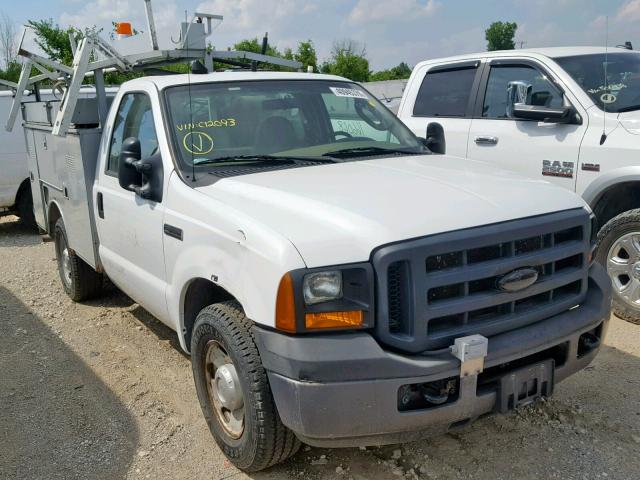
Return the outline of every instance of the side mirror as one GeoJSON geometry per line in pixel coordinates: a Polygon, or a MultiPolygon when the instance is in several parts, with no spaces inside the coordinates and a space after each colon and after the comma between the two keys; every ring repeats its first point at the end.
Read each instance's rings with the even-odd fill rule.
{"type": "Polygon", "coordinates": [[[513,105],[513,116],[516,118],[528,119],[548,123],[575,123],[575,110],[569,106],[565,106],[556,108],[533,105],[527,105],[518,103],[513,105]]]}
{"type": "Polygon", "coordinates": [[[514,118],[514,106],[517,104],[531,104],[531,98],[532,86],[530,83],[523,81],[509,81],[507,87],[507,111],[506,113],[508,118],[514,118]]]}
{"type": "Polygon", "coordinates": [[[139,139],[134,137],[130,137],[123,140],[120,156],[118,172],[118,178],[120,186],[125,190],[135,192],[139,197],[156,202],[162,202],[163,186],[163,173],[162,160],[160,154],[156,153],[145,159],[141,159],[141,147],[139,139]]]}
{"type": "Polygon", "coordinates": [[[432,122],[428,124],[427,128],[425,144],[429,149],[429,150],[435,154],[445,154],[446,150],[446,144],[444,130],[441,124],[436,122],[432,122]]]}

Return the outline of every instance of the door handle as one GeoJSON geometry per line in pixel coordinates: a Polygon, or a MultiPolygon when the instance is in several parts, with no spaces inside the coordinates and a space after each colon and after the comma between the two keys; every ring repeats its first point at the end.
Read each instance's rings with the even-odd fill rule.
{"type": "Polygon", "coordinates": [[[479,136],[475,137],[474,142],[478,145],[496,145],[498,142],[498,137],[492,136],[479,136]]]}
{"type": "Polygon", "coordinates": [[[103,200],[103,196],[102,192],[98,192],[97,195],[97,204],[98,216],[102,219],[104,219],[104,211],[103,200]]]}

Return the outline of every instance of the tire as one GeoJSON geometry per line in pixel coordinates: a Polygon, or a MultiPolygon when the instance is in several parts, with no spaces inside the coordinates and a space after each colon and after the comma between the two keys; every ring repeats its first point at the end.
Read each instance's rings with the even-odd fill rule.
{"type": "Polygon", "coordinates": [[[596,260],[605,267],[613,282],[613,293],[612,308],[615,315],[622,319],[640,325],[640,208],[621,213],[605,224],[598,234],[596,253],[596,260]]]}
{"type": "Polygon", "coordinates": [[[31,190],[31,186],[29,185],[22,189],[16,205],[17,213],[22,224],[31,229],[36,229],[37,227],[36,221],[34,213],[33,200],[31,190]]]}
{"type": "Polygon", "coordinates": [[[262,470],[287,459],[298,451],[300,443],[294,433],[283,425],[277,411],[264,368],[251,331],[251,322],[245,315],[238,303],[231,301],[207,306],[198,314],[192,335],[191,346],[192,369],[199,401],[205,418],[216,442],[228,459],[239,469],[249,472],[262,470]],[[222,390],[230,383],[224,383],[222,388],[218,390],[212,385],[218,385],[216,374],[227,382],[230,376],[234,386],[240,385],[240,391],[235,387],[232,394],[216,395],[216,391],[222,390]],[[227,401],[226,415],[220,397],[227,401]],[[241,409],[243,421],[241,427],[238,421],[241,409]],[[222,417],[235,420],[227,422],[222,417]],[[219,373],[226,369],[226,376],[219,373]],[[211,358],[217,358],[218,362],[212,362],[211,358]]]}
{"type": "Polygon", "coordinates": [[[54,237],[57,263],[60,276],[63,287],[68,296],[73,300],[77,302],[96,297],[100,294],[103,284],[103,276],[97,272],[74,253],[68,246],[67,236],[63,220],[60,218],[56,223],[54,229],[54,237]]]}

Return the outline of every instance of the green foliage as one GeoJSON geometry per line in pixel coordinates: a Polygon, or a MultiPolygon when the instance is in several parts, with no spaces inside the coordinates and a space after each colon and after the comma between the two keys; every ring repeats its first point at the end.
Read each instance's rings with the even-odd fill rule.
{"type": "Polygon", "coordinates": [[[369,80],[370,73],[369,68],[369,62],[366,56],[366,50],[363,45],[361,48],[355,41],[343,41],[334,43],[330,60],[324,62],[321,68],[321,72],[345,77],[354,81],[360,81],[365,82],[369,80]]]}
{"type": "Polygon", "coordinates": [[[318,64],[316,51],[311,40],[303,41],[298,43],[297,51],[292,58],[300,62],[303,64],[303,70],[306,71],[308,66],[312,66],[315,70],[318,64]]]}
{"type": "Polygon", "coordinates": [[[80,31],[74,27],[61,28],[58,24],[54,23],[53,19],[39,20],[40,21],[28,20],[27,25],[32,28],[36,36],[36,43],[46,54],[51,59],[67,65],[71,65],[73,61],[73,54],[69,38],[69,34],[73,34],[75,38],[79,38],[80,31]]]}
{"type": "Polygon", "coordinates": [[[398,65],[390,69],[373,72],[370,76],[369,81],[381,81],[392,80],[405,79],[409,78],[412,70],[405,62],[402,62],[398,65]]]}
{"type": "Polygon", "coordinates": [[[14,60],[8,64],[7,69],[1,70],[0,68],[0,79],[7,80],[16,83],[18,82],[21,70],[21,65],[18,61],[14,60]]]}
{"type": "Polygon", "coordinates": [[[487,41],[487,51],[502,50],[507,50],[514,49],[515,47],[514,39],[517,28],[517,24],[514,22],[504,22],[498,21],[490,24],[490,25],[485,31],[485,37],[487,41]]]}
{"type": "MultiPolygon", "coordinates": [[[[240,50],[255,53],[262,53],[262,41],[257,38],[252,39],[246,39],[236,43],[233,47],[234,50],[240,50]]],[[[277,48],[268,44],[266,51],[266,55],[284,58],[277,48]]],[[[267,63],[264,63],[259,66],[265,69],[278,71],[287,69],[284,67],[267,63]]],[[[243,63],[250,64],[251,60],[238,60],[243,63]]]]}

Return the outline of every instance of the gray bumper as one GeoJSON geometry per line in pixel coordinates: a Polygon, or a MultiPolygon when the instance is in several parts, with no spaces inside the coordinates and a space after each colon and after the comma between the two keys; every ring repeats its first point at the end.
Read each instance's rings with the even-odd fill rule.
{"type": "MultiPolygon", "coordinates": [[[[459,375],[460,362],[448,353],[430,357],[405,356],[385,350],[367,333],[352,333],[332,335],[290,336],[255,327],[255,336],[282,422],[310,445],[329,447],[371,445],[405,442],[444,432],[496,409],[497,389],[477,389],[475,377],[461,379],[459,397],[455,402],[433,408],[404,412],[398,411],[398,390],[402,385],[429,382],[459,375]]],[[[599,348],[578,356],[579,336],[602,325],[601,334],[603,339],[610,314],[610,281],[603,269],[596,265],[591,268],[587,300],[577,308],[525,327],[491,337],[485,362],[485,369],[533,355],[559,345],[566,345],[566,359],[554,371],[556,383],[582,369],[592,361],[599,348]]]]}

